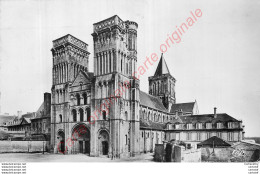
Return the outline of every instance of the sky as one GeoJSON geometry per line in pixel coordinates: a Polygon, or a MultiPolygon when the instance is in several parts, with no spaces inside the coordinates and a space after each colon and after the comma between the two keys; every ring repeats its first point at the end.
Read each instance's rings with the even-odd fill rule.
{"type": "MultiPolygon", "coordinates": [[[[168,36],[189,17],[197,9],[201,9],[202,15],[181,37],[181,42],[170,47],[164,55],[166,61],[172,75],[177,79],[176,86],[176,95],[177,103],[197,101],[200,114],[208,114],[213,113],[213,108],[217,107],[217,113],[226,113],[242,121],[245,126],[246,136],[260,136],[259,124],[260,120],[260,67],[260,48],[260,1],[256,0],[210,0],[185,1],[181,0],[137,0],[133,1],[125,0],[97,0],[93,1],[85,0],[70,1],[66,0],[34,0],[0,0],[0,75],[1,109],[2,113],[16,114],[19,109],[24,113],[36,111],[43,101],[43,92],[51,92],[52,78],[52,57],[51,53],[52,41],[69,33],[85,42],[89,45],[90,59],[90,71],[93,71],[93,40],[91,35],[93,31],[93,24],[116,14],[122,19],[138,22],[138,37],[137,41],[138,59],[138,64],[142,65],[146,58],[153,53],[161,54],[160,45],[165,42],[168,36]]],[[[153,64],[140,79],[141,83],[141,90],[148,92],[148,77],[153,75],[159,61],[153,64]]]]}

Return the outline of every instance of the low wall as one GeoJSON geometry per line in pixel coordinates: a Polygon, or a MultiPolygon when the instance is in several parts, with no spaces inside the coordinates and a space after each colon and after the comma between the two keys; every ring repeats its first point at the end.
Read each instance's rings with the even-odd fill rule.
{"type": "Polygon", "coordinates": [[[49,142],[47,141],[0,141],[0,153],[6,153],[23,152],[39,152],[48,151],[49,142]]]}
{"type": "Polygon", "coordinates": [[[259,160],[260,152],[260,150],[256,149],[235,149],[231,147],[225,148],[214,148],[214,155],[213,152],[213,148],[206,147],[202,147],[204,148],[201,148],[202,154],[201,153],[202,161],[205,162],[254,162],[258,160],[259,160]]]}
{"type": "Polygon", "coordinates": [[[185,150],[185,147],[168,143],[164,149],[164,145],[162,145],[156,144],[155,149],[154,160],[160,162],[164,161],[165,162],[201,162],[201,150],[199,149],[189,149],[185,150]]]}
{"type": "Polygon", "coordinates": [[[213,152],[213,148],[207,147],[203,147],[202,149],[201,147],[202,155],[202,161],[205,162],[228,162],[230,159],[231,158],[233,149],[229,147],[218,148],[214,148],[214,155],[213,152]]]}
{"type": "Polygon", "coordinates": [[[181,153],[181,162],[201,162],[201,150],[199,149],[189,149],[187,150],[182,150],[181,153]]]}

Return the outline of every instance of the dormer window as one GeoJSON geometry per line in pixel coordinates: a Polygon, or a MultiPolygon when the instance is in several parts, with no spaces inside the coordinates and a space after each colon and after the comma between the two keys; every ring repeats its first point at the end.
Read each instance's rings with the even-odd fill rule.
{"type": "Polygon", "coordinates": [[[175,124],[175,129],[179,129],[180,127],[180,125],[179,124],[175,124]]]}
{"type": "Polygon", "coordinates": [[[206,123],[206,129],[212,129],[212,123],[206,123]]]}
{"type": "Polygon", "coordinates": [[[219,129],[223,128],[223,124],[219,122],[218,124],[217,122],[217,129],[219,129]]]}
{"type": "Polygon", "coordinates": [[[234,126],[233,122],[228,122],[228,128],[234,128],[234,126]]]}
{"type": "Polygon", "coordinates": [[[188,124],[187,125],[187,129],[192,129],[192,124],[190,123],[188,124]]]}
{"type": "Polygon", "coordinates": [[[174,130],[175,126],[174,124],[168,124],[168,129],[170,130],[174,130]]]}
{"type": "Polygon", "coordinates": [[[202,129],[202,123],[197,123],[196,125],[196,129],[202,129]]]}

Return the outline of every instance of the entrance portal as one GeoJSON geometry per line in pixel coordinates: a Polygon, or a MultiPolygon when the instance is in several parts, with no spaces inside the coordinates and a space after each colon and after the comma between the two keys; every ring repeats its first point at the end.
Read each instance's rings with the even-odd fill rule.
{"type": "Polygon", "coordinates": [[[90,154],[90,141],[85,141],[85,152],[86,154],[90,154]]]}
{"type": "Polygon", "coordinates": [[[103,155],[108,155],[108,142],[107,141],[103,141],[102,144],[102,149],[103,155]]]}
{"type": "Polygon", "coordinates": [[[58,148],[57,146],[58,150],[57,148],[58,152],[59,153],[65,153],[65,135],[63,131],[59,131],[58,134],[58,148]]]}
{"type": "Polygon", "coordinates": [[[79,153],[83,153],[83,141],[79,141],[79,153]]]}
{"type": "Polygon", "coordinates": [[[99,134],[98,140],[99,142],[99,155],[108,155],[109,151],[109,135],[107,131],[103,130],[101,130],[99,134]]]}
{"type": "Polygon", "coordinates": [[[80,124],[75,127],[72,132],[72,141],[74,141],[72,149],[72,153],[83,153],[90,154],[90,132],[88,128],[84,124],[80,124]]]}

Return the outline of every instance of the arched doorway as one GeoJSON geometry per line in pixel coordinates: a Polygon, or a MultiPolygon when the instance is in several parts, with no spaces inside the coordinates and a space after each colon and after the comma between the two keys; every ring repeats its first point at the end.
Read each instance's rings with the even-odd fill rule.
{"type": "Polygon", "coordinates": [[[63,130],[59,130],[57,135],[59,136],[57,136],[58,142],[57,147],[58,153],[65,153],[65,135],[63,130]]]}
{"type": "Polygon", "coordinates": [[[80,124],[76,126],[75,126],[72,132],[72,138],[73,144],[72,149],[72,153],[79,153],[90,154],[90,132],[86,125],[84,124],[80,124]]]}
{"type": "Polygon", "coordinates": [[[108,155],[109,151],[109,135],[107,131],[105,130],[101,130],[98,137],[99,145],[99,155],[108,155]]]}

